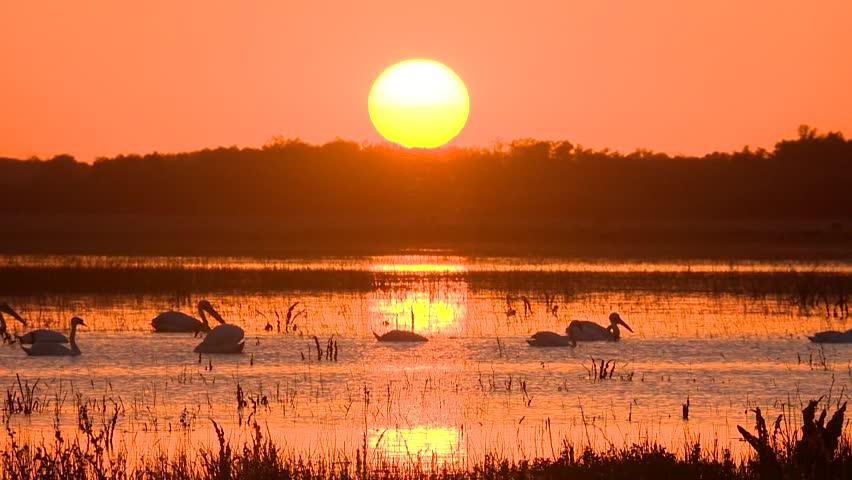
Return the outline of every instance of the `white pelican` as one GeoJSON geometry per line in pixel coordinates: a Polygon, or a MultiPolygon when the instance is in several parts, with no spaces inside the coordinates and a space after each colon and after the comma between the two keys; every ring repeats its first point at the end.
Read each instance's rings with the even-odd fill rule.
{"type": "Polygon", "coordinates": [[[225,323],[220,315],[207,300],[200,300],[197,305],[197,310],[201,320],[184,313],[175,311],[170,311],[162,312],[153,319],[151,323],[155,332],[164,333],[174,333],[178,332],[191,333],[209,332],[211,328],[207,320],[206,313],[208,313],[219,322],[223,324],[225,323]]]}
{"type": "Polygon", "coordinates": [[[428,342],[427,338],[411,331],[397,330],[392,330],[380,335],[379,335],[374,332],[372,333],[379,342],[428,342]]]}
{"type": "Polygon", "coordinates": [[[808,337],[813,343],[852,343],[852,328],[844,332],[836,331],[828,331],[818,332],[813,335],[808,337]]]}
{"type": "Polygon", "coordinates": [[[0,336],[3,342],[13,343],[12,336],[8,333],[7,326],[3,313],[6,313],[18,321],[23,325],[26,326],[26,321],[5,302],[0,302],[0,336]]]}
{"type": "Polygon", "coordinates": [[[50,343],[69,343],[69,339],[63,334],[61,332],[44,329],[37,329],[18,337],[21,344],[50,343]]]}
{"type": "Polygon", "coordinates": [[[35,343],[29,348],[21,346],[28,356],[79,356],[81,352],[76,343],[76,330],[77,326],[85,326],[84,321],[78,317],[71,318],[70,337],[70,348],[60,343],[50,342],[39,342],[35,343]]]}
{"type": "MultiPolygon", "coordinates": [[[[234,325],[226,324],[220,315],[205,301],[203,301],[210,312],[221,324],[217,326],[208,332],[202,342],[195,347],[194,352],[212,354],[212,353],[229,354],[237,354],[242,352],[244,348],[244,331],[241,327],[234,325]]],[[[206,319],[199,302],[199,310],[206,326],[206,319]]]]}
{"type": "Polygon", "coordinates": [[[22,345],[26,344],[45,343],[69,343],[69,339],[62,332],[45,329],[37,329],[16,337],[22,345]]]}
{"type": "Polygon", "coordinates": [[[620,338],[619,324],[623,326],[632,333],[634,331],[621,318],[618,313],[612,313],[609,317],[610,325],[605,327],[590,321],[573,320],[565,330],[569,337],[576,341],[618,341],[620,338]]]}
{"type": "Polygon", "coordinates": [[[540,331],[533,334],[530,338],[526,340],[529,345],[535,347],[561,347],[568,346],[575,347],[577,343],[570,335],[563,335],[550,331],[540,331]]]}

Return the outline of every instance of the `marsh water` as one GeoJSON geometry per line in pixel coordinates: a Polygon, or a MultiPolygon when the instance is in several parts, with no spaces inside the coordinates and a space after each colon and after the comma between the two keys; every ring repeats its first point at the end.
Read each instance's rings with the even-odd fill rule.
{"type": "Polygon", "coordinates": [[[227,269],[374,272],[391,279],[366,290],[307,289],[189,292],[168,295],[75,293],[5,296],[5,300],[35,327],[65,329],[72,315],[84,317],[87,326],[78,330],[79,358],[28,358],[17,345],[0,347],[0,386],[20,393],[19,381],[35,386],[36,412],[3,416],[19,438],[51,439],[55,428],[75,432],[82,404],[97,425],[118,411],[115,442],[131,450],[170,449],[215,439],[212,420],[223,426],[230,439],[247,438],[253,424],[292,452],[329,457],[350,456],[365,445],[371,457],[458,462],[490,453],[512,458],[558,455],[564,442],[601,447],[650,440],[678,449],[689,441],[741,451],[736,425],[754,426],[753,407],[760,406],[773,417],[782,412],[795,414],[811,397],[846,401],[852,381],[852,345],[815,345],[806,336],[819,330],[850,328],[843,316],[820,308],[803,308],[784,295],[762,295],[652,288],[608,289],[488,287],[466,281],[470,271],[502,276],[517,272],[593,272],[604,276],[621,272],[713,272],[731,276],[807,272],[852,275],[851,263],[670,261],[650,262],[460,257],[430,251],[408,255],[277,260],[233,258],[105,257],[4,257],[2,265],[147,268],[227,269]],[[191,352],[200,339],[190,334],[152,334],[150,320],[159,312],[172,309],[194,314],[196,301],[207,298],[229,323],[239,324],[246,332],[246,351],[240,355],[202,355],[191,352]],[[604,323],[614,310],[633,328],[618,342],[581,343],[575,348],[531,348],[524,340],[537,330],[563,331],[572,318],[604,323]],[[372,335],[394,329],[412,329],[430,338],[425,344],[379,344],[372,335]],[[608,379],[596,379],[601,360],[608,366],[608,379]]]}

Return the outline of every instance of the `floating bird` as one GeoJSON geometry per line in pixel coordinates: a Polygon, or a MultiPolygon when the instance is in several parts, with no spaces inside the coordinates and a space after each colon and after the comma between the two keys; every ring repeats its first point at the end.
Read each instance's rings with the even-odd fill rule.
{"type": "MultiPolygon", "coordinates": [[[[244,330],[238,326],[225,323],[221,316],[214,310],[210,304],[205,302],[209,312],[221,323],[207,333],[202,342],[195,347],[194,353],[202,353],[237,354],[242,352],[244,348],[244,330]]],[[[199,303],[199,310],[206,325],[206,319],[199,303]]]]}
{"type": "Polygon", "coordinates": [[[3,315],[4,312],[17,320],[23,325],[26,326],[26,321],[5,302],[0,302],[0,337],[4,343],[13,343],[13,340],[7,329],[8,328],[3,315]]]}
{"type": "Polygon", "coordinates": [[[813,335],[808,337],[813,343],[852,343],[852,328],[844,332],[836,331],[828,331],[818,332],[813,335]]]}
{"type": "Polygon", "coordinates": [[[225,323],[223,319],[207,300],[200,300],[197,305],[197,310],[201,320],[184,313],[175,311],[170,311],[162,312],[153,319],[151,323],[155,332],[162,333],[198,333],[209,332],[211,328],[207,320],[206,313],[208,313],[219,322],[223,324],[225,323]]]}
{"type": "Polygon", "coordinates": [[[36,329],[18,337],[21,344],[50,343],[69,343],[69,339],[63,333],[56,331],[44,329],[36,329]]]}
{"type": "Polygon", "coordinates": [[[540,331],[533,334],[530,338],[526,340],[529,345],[535,347],[564,347],[568,346],[575,347],[577,343],[570,335],[561,335],[555,332],[549,331],[540,331]]]}
{"type": "Polygon", "coordinates": [[[37,329],[16,337],[22,345],[26,344],[45,343],[69,343],[69,339],[63,333],[56,331],[45,329],[37,329]]]}
{"type": "Polygon", "coordinates": [[[374,332],[372,333],[378,341],[383,342],[428,342],[427,338],[414,332],[401,330],[392,330],[380,335],[374,332]]]}
{"type": "Polygon", "coordinates": [[[411,330],[407,331],[396,329],[389,331],[382,335],[378,335],[373,330],[373,334],[378,341],[383,342],[428,342],[427,338],[414,332],[415,322],[415,316],[413,306],[410,311],[411,325],[411,330]]]}
{"type": "Polygon", "coordinates": [[[634,331],[621,318],[618,313],[613,313],[609,315],[610,326],[604,327],[594,322],[577,320],[572,321],[566,329],[566,333],[575,341],[618,341],[620,337],[619,325],[623,326],[632,333],[634,331]]]}
{"type": "Polygon", "coordinates": [[[76,343],[76,332],[77,326],[86,326],[82,318],[76,317],[71,318],[70,337],[70,348],[58,342],[39,342],[33,343],[31,347],[22,347],[26,354],[30,356],[79,356],[81,352],[76,343]]]}
{"type": "Polygon", "coordinates": [[[194,353],[202,353],[237,354],[242,352],[244,348],[244,330],[238,326],[227,324],[223,324],[217,326],[207,334],[202,342],[194,348],[194,353]]]}

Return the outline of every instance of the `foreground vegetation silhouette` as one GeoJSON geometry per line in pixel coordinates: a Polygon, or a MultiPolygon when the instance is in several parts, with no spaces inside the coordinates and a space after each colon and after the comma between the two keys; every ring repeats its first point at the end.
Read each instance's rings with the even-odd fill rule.
{"type": "Polygon", "coordinates": [[[826,424],[827,408],[816,418],[818,399],[810,401],[802,412],[802,429],[791,427],[782,414],[777,417],[771,434],[759,408],[755,409],[757,436],[738,425],[741,435],[755,449],[756,455],[736,461],[728,449],[707,451],[697,442],[685,445],[684,453],[676,454],[651,441],[596,451],[589,446],[578,448],[565,442],[557,459],[540,458],[515,462],[489,455],[464,467],[444,464],[435,458],[416,456],[405,461],[376,457],[365,440],[353,458],[308,458],[286,452],[265,434],[256,421],[251,424],[251,439],[241,445],[233,445],[223,428],[213,421],[217,442],[215,448],[202,447],[195,451],[179,450],[171,455],[151,453],[135,462],[129,460],[127,453],[114,445],[115,420],[105,422],[99,427],[92,422],[86,409],[80,409],[77,437],[68,440],[58,430],[52,442],[37,444],[21,443],[7,426],[7,445],[0,455],[0,479],[80,480],[95,479],[291,479],[427,479],[438,480],[469,479],[510,480],[535,478],[620,479],[651,478],[696,479],[847,479],[852,471],[852,450],[848,437],[843,435],[845,403],[838,407],[826,424]]]}
{"type": "Polygon", "coordinates": [[[197,251],[219,247],[257,251],[269,245],[337,246],[395,243],[402,245],[516,243],[527,244],[580,241],[592,243],[652,240],[677,244],[686,237],[714,243],[714,232],[699,228],[703,222],[729,222],[725,234],[739,234],[740,242],[793,242],[818,235],[817,241],[847,242],[851,237],[843,222],[852,219],[847,190],[852,180],[852,142],[836,131],[822,135],[803,125],[796,139],[780,141],[772,151],[746,149],[732,153],[713,153],[700,157],[673,156],[642,150],[627,154],[586,148],[563,141],[521,140],[487,149],[406,150],[387,146],[365,146],[341,140],[312,146],[298,140],[278,139],[261,148],[222,148],[175,154],[124,155],[84,164],[65,154],[45,161],[0,159],[0,210],[6,217],[0,250],[103,250],[151,246],[166,250],[197,251]],[[773,221],[806,225],[778,233],[773,221]],[[774,238],[750,237],[747,231],[776,230],[774,238]],[[667,234],[671,223],[679,223],[678,236],[667,234]]]}

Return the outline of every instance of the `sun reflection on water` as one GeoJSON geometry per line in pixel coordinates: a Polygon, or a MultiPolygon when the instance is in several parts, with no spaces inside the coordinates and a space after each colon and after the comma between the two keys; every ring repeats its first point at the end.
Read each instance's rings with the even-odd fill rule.
{"type": "Polygon", "coordinates": [[[410,428],[393,428],[373,432],[370,437],[370,443],[381,455],[390,459],[428,459],[433,458],[444,461],[451,459],[461,459],[464,455],[461,434],[457,428],[444,426],[417,426],[410,428]]]}
{"type": "MultiPolygon", "coordinates": [[[[5,297],[31,324],[14,326],[16,334],[35,327],[66,331],[73,314],[86,318],[87,327],[78,333],[82,357],[28,359],[18,346],[0,347],[0,385],[17,392],[17,376],[38,386],[36,397],[48,407],[30,416],[16,415],[9,422],[22,435],[50,438],[57,408],[69,436],[78,432],[76,401],[115,400],[125,406],[115,438],[147,452],[154,446],[179,447],[184,438],[216,443],[208,420],[213,418],[236,436],[251,434],[242,415],[253,415],[292,451],[333,455],[342,450],[352,457],[363,440],[362,408],[369,412],[368,446],[381,458],[454,460],[481,459],[484,453],[498,451],[510,457],[558,456],[560,439],[606,448],[614,442],[650,439],[677,448],[686,434],[738,450],[743,446],[736,425],[753,425],[752,407],[779,405],[794,395],[813,398],[851,387],[848,366],[852,344],[817,347],[806,336],[820,330],[848,328],[846,319],[825,317],[820,306],[811,312],[792,305],[788,298],[695,291],[641,290],[589,290],[570,282],[545,288],[508,279],[486,288],[476,279],[484,267],[495,276],[504,269],[529,267],[444,256],[411,256],[355,258],[346,263],[288,263],[288,268],[354,268],[375,273],[376,282],[361,289],[215,293],[194,293],[192,297],[78,294],[5,297]],[[229,321],[246,329],[246,355],[199,359],[191,350],[199,342],[189,334],[151,334],[150,319],[165,308],[192,312],[198,299],[208,297],[229,321]],[[538,330],[562,331],[573,317],[602,322],[617,309],[636,331],[619,342],[582,343],[575,349],[533,349],[524,340],[538,330]],[[375,341],[368,330],[412,329],[412,313],[415,330],[434,340],[422,346],[395,348],[375,341]],[[603,383],[589,378],[589,357],[618,361],[614,377],[603,383]],[[323,345],[330,338],[340,342],[339,362],[310,356],[315,334],[323,345]],[[277,330],[276,317],[298,300],[297,328],[277,330]],[[249,399],[268,399],[268,406],[235,411],[234,400],[238,385],[249,399]],[[689,422],[681,421],[682,404],[688,397],[692,403],[689,422]],[[506,294],[511,295],[518,314],[506,316],[506,294]],[[359,402],[359,389],[372,390],[371,402],[359,402]],[[533,312],[524,315],[521,294],[529,298],[533,312]],[[548,302],[559,303],[558,315],[547,310],[548,302]]],[[[664,264],[616,264],[603,262],[588,271],[617,272],[644,269],[667,271],[664,264]]],[[[587,267],[579,263],[540,267],[573,271],[587,267]]],[[[787,267],[758,264],[764,270],[787,267]]],[[[671,264],[679,272],[693,267],[671,264]]],[[[712,272],[728,267],[714,263],[712,272]]],[[[97,421],[110,412],[101,408],[97,421]]],[[[746,283],[734,275],[729,281],[746,283]]]]}
{"type": "MultiPolygon", "coordinates": [[[[467,314],[468,287],[466,282],[453,280],[445,277],[439,280],[403,282],[390,289],[383,289],[372,293],[368,301],[370,314],[370,323],[374,330],[386,330],[395,329],[410,330],[423,334],[443,332],[458,333],[461,322],[467,314]]],[[[369,269],[374,272],[409,274],[446,274],[461,273],[466,271],[460,257],[448,257],[413,255],[401,255],[392,257],[377,257],[369,269]]]]}
{"type": "Polygon", "coordinates": [[[371,325],[375,331],[394,329],[411,330],[422,334],[429,333],[458,333],[461,329],[461,323],[467,315],[468,288],[465,282],[448,281],[437,284],[419,282],[399,289],[379,290],[371,293],[368,301],[371,325]]]}
{"type": "Polygon", "coordinates": [[[462,263],[462,257],[450,257],[415,255],[399,255],[401,256],[383,257],[374,257],[371,265],[370,270],[374,272],[385,273],[418,273],[422,274],[443,273],[462,273],[468,270],[462,263]]]}

